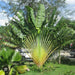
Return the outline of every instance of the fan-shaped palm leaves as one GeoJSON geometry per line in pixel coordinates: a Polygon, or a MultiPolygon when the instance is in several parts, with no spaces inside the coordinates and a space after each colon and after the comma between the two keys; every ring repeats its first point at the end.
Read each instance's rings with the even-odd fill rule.
{"type": "Polygon", "coordinates": [[[16,16],[17,18],[16,20],[14,17],[12,21],[10,21],[9,26],[10,26],[9,35],[12,38],[8,38],[10,39],[10,43],[12,43],[16,45],[18,47],[23,47],[29,51],[31,55],[30,57],[32,58],[35,64],[39,67],[41,67],[43,65],[50,55],[51,54],[57,49],[61,47],[66,41],[69,41],[67,40],[69,39],[65,40],[65,36],[66,38],[70,36],[71,37],[73,32],[75,33],[73,29],[70,28],[65,25],[62,25],[60,24],[61,20],[59,22],[55,27],[54,24],[56,23],[57,19],[57,17],[55,13],[56,13],[56,9],[55,8],[51,17],[50,15],[50,19],[46,18],[45,15],[45,8],[43,4],[40,4],[39,7],[36,17],[35,18],[34,12],[32,8],[27,6],[27,8],[26,6],[28,13],[27,11],[27,16],[24,17],[23,12],[21,11],[18,12],[16,16]]]}

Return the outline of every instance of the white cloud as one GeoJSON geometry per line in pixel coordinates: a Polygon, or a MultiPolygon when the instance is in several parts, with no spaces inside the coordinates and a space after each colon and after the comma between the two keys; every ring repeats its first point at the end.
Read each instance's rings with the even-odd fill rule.
{"type": "Polygon", "coordinates": [[[10,2],[15,2],[19,0],[1,0],[7,3],[10,2]]]}
{"type": "Polygon", "coordinates": [[[67,19],[68,18],[72,20],[75,20],[75,16],[73,16],[67,15],[67,19]]]}
{"type": "Polygon", "coordinates": [[[69,10],[66,15],[66,17],[72,20],[75,20],[75,13],[74,15],[75,9],[75,0],[66,0],[67,5],[68,3],[66,10],[69,10]]]}
{"type": "Polygon", "coordinates": [[[75,0],[66,0],[66,3],[72,5],[74,5],[75,4],[75,0]]]}
{"type": "Polygon", "coordinates": [[[0,25],[5,26],[5,23],[9,21],[8,20],[7,15],[2,12],[1,14],[0,12],[0,25]]]}
{"type": "Polygon", "coordinates": [[[8,23],[8,20],[7,19],[3,20],[0,19],[0,26],[5,26],[5,23],[8,23]]]}
{"type": "Polygon", "coordinates": [[[3,1],[7,3],[8,0],[0,0],[3,1]]]}
{"type": "MultiPolygon", "coordinates": [[[[0,14],[0,26],[5,26],[5,23],[9,23],[8,22],[7,14],[4,14],[2,11],[0,14]]],[[[9,18],[12,19],[12,17],[9,18]]],[[[3,9],[3,11],[4,11],[4,10],[3,9]]]]}

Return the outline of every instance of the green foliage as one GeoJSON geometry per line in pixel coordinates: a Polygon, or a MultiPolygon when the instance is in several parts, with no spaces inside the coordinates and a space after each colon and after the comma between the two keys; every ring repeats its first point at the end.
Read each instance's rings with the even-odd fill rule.
{"type": "Polygon", "coordinates": [[[25,71],[29,71],[29,68],[25,65],[19,65],[21,66],[16,66],[14,67],[17,72],[21,74],[27,72],[25,71]]]}
{"type": "Polygon", "coordinates": [[[0,26],[0,36],[5,37],[6,37],[6,35],[7,31],[6,33],[7,26],[0,26]]]}
{"type": "Polygon", "coordinates": [[[52,27],[55,23],[57,21],[56,18],[57,20],[57,15],[55,15],[57,10],[55,9],[54,8],[52,15],[51,15],[48,23],[48,27],[52,27]]]}
{"type": "MultiPolygon", "coordinates": [[[[8,73],[11,72],[11,67],[17,65],[17,63],[15,63],[21,61],[22,55],[21,57],[20,53],[13,50],[9,48],[3,48],[0,52],[0,69],[4,69],[6,67],[8,69],[8,73]]],[[[11,75],[11,74],[10,73],[10,75],[11,75]]]]}
{"type": "Polygon", "coordinates": [[[21,56],[20,53],[13,50],[9,48],[3,48],[0,52],[0,65],[5,64],[3,65],[8,64],[9,64],[16,61],[20,61],[21,60],[21,56]]]}
{"type": "Polygon", "coordinates": [[[56,68],[52,65],[48,65],[46,62],[41,68],[39,68],[35,65],[30,66],[31,71],[38,72],[43,72],[54,71],[55,69],[56,68]]]}
{"type": "Polygon", "coordinates": [[[18,73],[14,68],[10,68],[12,69],[10,70],[9,75],[18,75],[18,73]]]}

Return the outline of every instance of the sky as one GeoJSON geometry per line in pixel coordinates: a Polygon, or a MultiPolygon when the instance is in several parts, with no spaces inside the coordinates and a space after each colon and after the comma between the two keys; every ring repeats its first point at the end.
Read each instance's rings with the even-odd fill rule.
{"type": "MultiPolygon", "coordinates": [[[[66,0],[67,6],[68,7],[64,9],[66,9],[71,10],[66,14],[67,13],[63,11],[63,14],[65,14],[64,16],[67,16],[65,17],[72,19],[70,20],[75,20],[75,13],[71,13],[71,11],[75,11],[75,0],[66,0]]],[[[5,23],[9,23],[8,22],[7,14],[2,13],[6,11],[4,10],[2,10],[0,6],[0,26],[3,25],[1,26],[5,26],[5,23]]],[[[6,5],[7,1],[8,0],[2,0],[6,3],[5,4],[1,2],[1,0],[0,1],[1,6],[2,5],[6,5]]],[[[11,16],[10,19],[12,18],[11,16]]],[[[15,0],[15,1],[16,1],[17,0],[15,0]]]]}
{"type": "Polygon", "coordinates": [[[67,9],[71,10],[69,12],[70,14],[66,16],[69,18],[71,18],[71,20],[75,20],[75,13],[70,13],[71,11],[75,12],[75,0],[66,0],[67,5],[68,4],[66,9],[67,9]]]}

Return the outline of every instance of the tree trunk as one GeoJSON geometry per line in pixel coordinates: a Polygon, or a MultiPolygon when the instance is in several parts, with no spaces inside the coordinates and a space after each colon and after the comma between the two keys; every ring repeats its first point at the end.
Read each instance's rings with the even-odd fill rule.
{"type": "Polygon", "coordinates": [[[59,51],[59,59],[58,63],[61,64],[61,60],[60,49],[59,51]]]}

